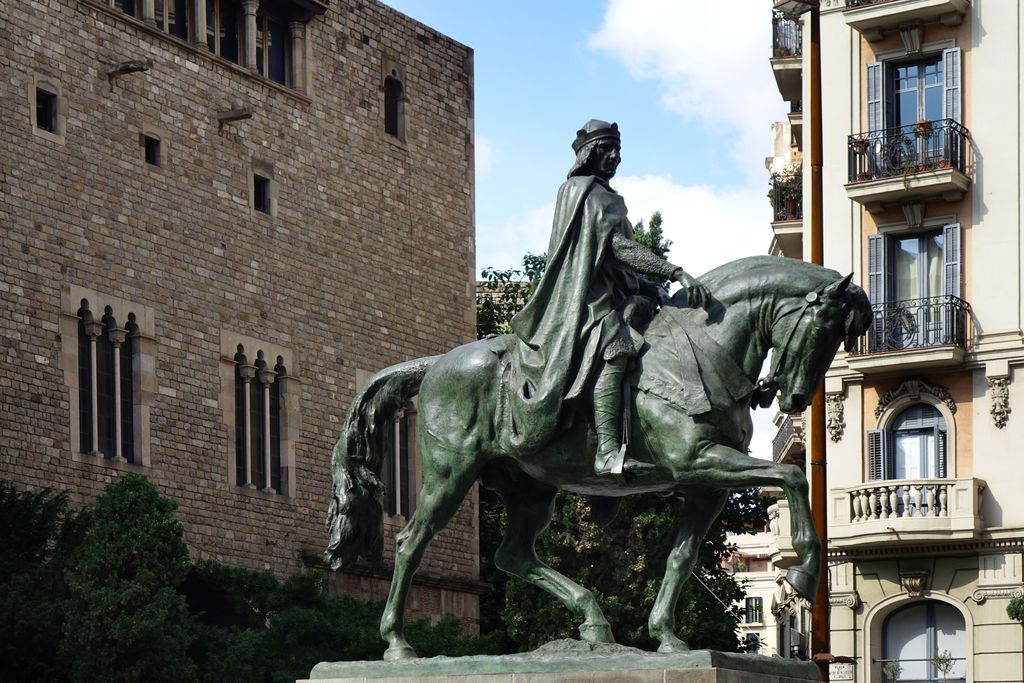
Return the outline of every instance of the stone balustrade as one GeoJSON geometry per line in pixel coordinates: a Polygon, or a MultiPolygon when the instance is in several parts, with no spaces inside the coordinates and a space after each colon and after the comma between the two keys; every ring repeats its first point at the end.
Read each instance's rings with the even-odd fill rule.
{"type": "Polygon", "coordinates": [[[840,547],[881,542],[926,540],[931,537],[957,539],[973,538],[984,524],[981,512],[981,504],[985,481],[973,478],[956,479],[910,479],[873,481],[846,488],[832,490],[832,512],[830,542],[840,547]]]}

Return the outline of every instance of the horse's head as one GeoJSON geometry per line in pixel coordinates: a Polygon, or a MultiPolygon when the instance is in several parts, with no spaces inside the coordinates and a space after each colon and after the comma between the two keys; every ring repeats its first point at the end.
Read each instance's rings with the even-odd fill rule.
{"type": "Polygon", "coordinates": [[[853,349],[859,336],[866,331],[872,321],[872,310],[868,299],[862,288],[851,284],[852,273],[806,293],[802,299],[783,301],[775,314],[771,330],[773,357],[770,379],[779,387],[779,410],[789,413],[804,411],[821,382],[838,349],[840,342],[844,342],[847,350],[853,349]]]}

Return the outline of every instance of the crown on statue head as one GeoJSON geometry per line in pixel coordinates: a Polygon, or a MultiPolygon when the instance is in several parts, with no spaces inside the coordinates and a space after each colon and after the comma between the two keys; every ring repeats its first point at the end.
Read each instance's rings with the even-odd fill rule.
{"type": "Polygon", "coordinates": [[[614,139],[617,143],[620,139],[620,135],[617,123],[610,123],[595,119],[591,119],[580,129],[577,132],[576,138],[572,145],[573,150],[577,153],[586,145],[592,142],[603,139],[614,139]]]}

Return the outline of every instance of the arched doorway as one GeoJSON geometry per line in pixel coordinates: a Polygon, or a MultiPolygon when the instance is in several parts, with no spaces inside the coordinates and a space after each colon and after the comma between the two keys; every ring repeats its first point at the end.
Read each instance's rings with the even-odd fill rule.
{"type": "Polygon", "coordinates": [[[967,638],[964,617],[954,606],[933,600],[927,600],[914,603],[895,611],[887,617],[883,625],[883,650],[882,654],[883,680],[887,683],[895,681],[902,683],[953,683],[966,681],[967,638]]]}

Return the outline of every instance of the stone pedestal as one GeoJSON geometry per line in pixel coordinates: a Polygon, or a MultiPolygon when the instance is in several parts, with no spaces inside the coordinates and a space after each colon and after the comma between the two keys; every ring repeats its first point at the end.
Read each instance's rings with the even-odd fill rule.
{"type": "Polygon", "coordinates": [[[376,661],[321,663],[312,670],[309,680],[324,683],[475,683],[802,683],[820,680],[817,667],[812,663],[753,655],[726,653],[702,650],[676,654],[659,654],[614,644],[595,644],[561,639],[529,653],[503,656],[441,657],[390,662],[376,661]]]}

